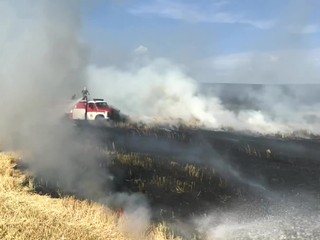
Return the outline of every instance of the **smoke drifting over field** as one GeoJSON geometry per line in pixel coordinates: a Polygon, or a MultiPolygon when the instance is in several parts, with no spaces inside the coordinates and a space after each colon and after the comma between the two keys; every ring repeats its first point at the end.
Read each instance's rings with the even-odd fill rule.
{"type": "MultiPolygon", "coordinates": [[[[89,71],[89,83],[93,93],[105,97],[124,112],[137,117],[157,117],[171,119],[181,118],[187,122],[196,119],[205,126],[213,128],[229,127],[239,130],[248,130],[263,133],[291,133],[296,130],[305,130],[319,134],[319,121],[310,121],[310,119],[318,119],[319,97],[314,93],[313,107],[304,99],[310,94],[311,87],[306,90],[298,86],[285,89],[276,85],[281,83],[290,84],[319,83],[319,49],[305,50],[309,43],[308,24],[317,3],[313,1],[292,1],[280,18],[262,41],[256,43],[252,48],[259,46],[266,51],[255,51],[219,56],[201,60],[193,59],[179,61],[186,64],[187,69],[168,59],[150,58],[147,46],[140,46],[133,51],[137,58],[132,62],[125,61],[121,64],[103,67],[90,66],[89,71]],[[222,94],[230,94],[234,99],[234,107],[226,106],[224,100],[225,96],[214,93],[204,96],[198,85],[199,81],[216,82],[274,84],[275,85],[257,90],[226,86],[222,94]],[[237,100],[248,99],[247,106],[239,109],[237,100]]],[[[199,51],[203,50],[200,45],[199,51]]]]}
{"type": "MultiPolygon", "coordinates": [[[[236,101],[248,97],[250,103],[255,102],[254,108],[234,109],[226,106],[217,91],[212,95],[204,95],[198,85],[197,79],[192,78],[186,74],[183,68],[167,59],[151,59],[147,57],[148,49],[142,45],[133,52],[137,55],[136,61],[121,68],[113,66],[101,67],[90,66],[87,70],[87,51],[80,38],[81,17],[79,13],[80,4],[75,1],[60,1],[53,3],[38,1],[35,7],[3,1],[1,10],[5,20],[0,37],[4,47],[0,66],[2,97],[10,106],[2,107],[4,114],[17,131],[18,124],[20,128],[29,129],[28,124],[36,122],[25,120],[22,124],[20,118],[29,118],[50,119],[57,114],[47,107],[57,103],[57,99],[67,99],[76,91],[80,90],[85,84],[86,75],[88,69],[90,90],[94,96],[104,97],[123,112],[130,115],[134,118],[143,119],[147,121],[151,118],[170,119],[181,119],[187,123],[191,121],[203,126],[217,129],[230,127],[236,130],[249,130],[254,132],[269,133],[281,132],[289,133],[295,130],[308,130],[314,133],[319,133],[319,124],[311,119],[319,119],[316,110],[319,105],[299,108],[299,98],[307,93],[300,91],[283,91],[276,87],[255,91],[251,89],[241,92],[230,93],[238,96],[236,101]],[[18,108],[24,105],[26,98],[29,102],[27,110],[19,111],[12,111],[13,108],[18,108]]],[[[272,82],[276,83],[290,79],[296,83],[302,83],[306,78],[313,82],[317,77],[318,72],[310,62],[303,51],[282,51],[271,55],[254,54],[246,57],[246,61],[235,65],[229,81],[260,82],[267,78],[272,82]]],[[[278,35],[281,41],[294,34],[295,39],[300,38],[299,44],[304,45],[300,34],[290,32],[278,35]]],[[[2,132],[8,129],[7,125],[2,124],[2,132]]]]}
{"type": "MultiPolygon", "coordinates": [[[[319,125],[315,111],[320,104],[315,104],[311,107],[306,104],[301,104],[295,100],[301,95],[307,95],[302,91],[283,91],[276,87],[259,89],[255,92],[251,89],[240,92],[236,91],[233,95],[242,95],[237,100],[249,99],[249,103],[256,101],[253,105],[240,108],[228,105],[228,97],[220,95],[224,90],[204,93],[198,85],[197,79],[190,77],[183,68],[167,59],[150,59],[143,56],[143,62],[136,62],[122,67],[110,66],[103,67],[89,66],[87,61],[88,49],[80,38],[81,19],[78,1],[36,1],[34,5],[9,0],[0,2],[0,14],[2,21],[0,32],[1,55],[0,60],[1,117],[0,124],[0,141],[5,141],[9,148],[22,149],[30,159],[31,170],[47,179],[60,180],[65,191],[75,193],[81,196],[122,207],[128,212],[129,221],[124,230],[142,232],[141,226],[146,227],[150,219],[148,204],[135,195],[120,194],[109,197],[104,190],[108,187],[109,174],[100,168],[94,160],[96,156],[91,148],[95,143],[94,138],[88,138],[91,142],[84,147],[84,141],[75,141],[73,126],[59,123],[63,114],[61,106],[65,104],[64,100],[88,84],[92,96],[103,97],[134,119],[150,122],[155,118],[175,123],[178,119],[188,124],[193,123],[206,127],[217,129],[230,127],[236,130],[246,130],[262,133],[290,133],[295,130],[307,129],[313,133],[320,133],[319,125]]],[[[250,74],[246,71],[242,72],[243,66],[237,69],[235,77],[243,75],[247,78],[268,77],[270,72],[279,80],[284,77],[292,77],[290,63],[266,69],[257,62],[252,61],[259,66],[254,66],[254,74],[250,74]]],[[[242,183],[264,190],[264,186],[251,181],[232,168],[224,164],[223,159],[214,163],[220,173],[229,174],[242,183]]],[[[219,224],[212,230],[210,219],[201,219],[210,225],[205,229],[200,229],[208,234],[208,238],[215,237],[223,230],[219,224]]],[[[134,52],[146,54],[147,48],[140,47],[134,52]]],[[[230,223],[224,214],[221,226],[230,223]]],[[[236,224],[233,230],[244,229],[236,224]]],[[[254,227],[250,221],[245,226],[254,227]]],[[[294,66],[300,66],[295,58],[294,66]]],[[[283,60],[291,61],[290,55],[283,60]]],[[[263,224],[269,226],[269,220],[263,224]]],[[[301,73],[298,79],[303,78],[301,73]]]]}
{"type": "MultiPolygon", "coordinates": [[[[79,1],[49,1],[36,0],[31,4],[25,1],[13,1],[0,1],[0,14],[1,18],[0,39],[1,52],[0,61],[1,117],[0,124],[0,140],[7,148],[21,150],[24,154],[24,158],[30,170],[37,176],[53,183],[58,182],[63,191],[70,192],[82,197],[98,200],[107,198],[107,193],[109,176],[105,170],[101,169],[95,160],[96,156],[90,146],[94,146],[94,140],[89,144],[84,145],[84,141],[75,140],[74,127],[69,123],[62,122],[68,101],[73,94],[80,91],[86,83],[87,49],[82,41],[80,36],[81,24],[80,5],[79,1]]],[[[143,216],[148,223],[148,209],[143,216]]],[[[140,205],[141,209],[146,206],[140,205]]],[[[130,198],[126,201],[130,203],[130,198]]],[[[135,224],[139,224],[138,220],[135,224]]]]}
{"type": "Polygon", "coordinates": [[[0,6],[1,19],[5,19],[0,34],[1,49],[0,66],[0,83],[2,104],[1,108],[2,118],[0,123],[1,137],[6,134],[7,139],[11,136],[21,140],[23,144],[29,144],[31,139],[24,141],[23,136],[33,136],[35,141],[39,141],[43,139],[36,140],[36,129],[40,129],[43,125],[47,125],[54,118],[61,117],[61,113],[55,111],[54,106],[61,104],[61,99],[68,99],[75,89],[81,89],[85,82],[86,51],[79,38],[79,32],[80,20],[76,13],[77,6],[75,2],[55,1],[36,1],[34,5],[13,1],[1,1],[0,6]]]}
{"type": "Polygon", "coordinates": [[[18,148],[31,154],[37,161],[39,170],[47,165],[56,166],[63,162],[71,151],[64,144],[69,141],[70,129],[65,125],[57,127],[58,121],[63,116],[63,112],[54,106],[62,106],[75,89],[81,89],[85,82],[86,51],[78,36],[79,32],[80,20],[77,14],[77,6],[76,1],[35,1],[35,5],[13,1],[0,1],[0,14],[5,23],[0,36],[1,45],[0,70],[1,106],[0,137],[12,148],[18,148]]]}
{"type": "Polygon", "coordinates": [[[5,23],[0,36],[1,41],[0,74],[1,103],[0,139],[10,149],[17,149],[23,151],[25,159],[30,168],[35,174],[54,182],[62,180],[63,188],[67,191],[78,193],[82,196],[92,197],[96,194],[101,194],[101,186],[106,176],[99,171],[98,167],[89,161],[93,156],[88,149],[84,149],[80,142],[74,141],[72,124],[61,123],[64,112],[64,108],[74,91],[85,85],[86,79],[85,68],[87,55],[86,50],[79,37],[80,21],[77,1],[35,1],[35,5],[23,4],[19,1],[0,1],[0,14],[5,23]]]}
{"type": "MultiPolygon", "coordinates": [[[[311,123],[307,118],[318,118],[316,108],[320,105],[311,106],[302,102],[307,94],[303,89],[297,86],[291,89],[275,85],[267,87],[260,86],[258,90],[254,88],[243,88],[231,85],[223,86],[223,92],[219,92],[220,86],[210,85],[199,86],[198,82],[185,74],[182,68],[165,59],[155,59],[144,62],[142,66],[131,65],[125,69],[113,66],[102,68],[91,66],[88,73],[90,78],[89,83],[94,93],[100,96],[105,96],[109,101],[117,106],[124,112],[138,119],[149,121],[156,119],[160,121],[174,122],[177,118],[189,124],[196,123],[203,126],[216,129],[225,128],[232,128],[236,130],[245,130],[262,133],[291,133],[297,130],[305,130],[315,133],[319,133],[319,124],[315,121],[311,123]],[[228,100],[228,96],[234,106],[227,106],[223,100],[228,100]],[[243,108],[242,104],[247,104],[243,108]]],[[[273,73],[278,76],[277,72],[273,73]]]]}

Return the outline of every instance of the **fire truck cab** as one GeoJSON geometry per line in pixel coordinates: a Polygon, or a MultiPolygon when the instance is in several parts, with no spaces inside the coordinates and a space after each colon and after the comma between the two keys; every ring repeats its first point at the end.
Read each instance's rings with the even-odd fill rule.
{"type": "Polygon", "coordinates": [[[89,101],[81,100],[76,103],[69,113],[69,118],[75,120],[85,120],[86,118],[86,112],[87,114],[87,120],[119,120],[120,115],[119,113],[120,111],[108,105],[106,101],[103,100],[105,99],[94,99],[92,100],[87,100],[89,101]]]}

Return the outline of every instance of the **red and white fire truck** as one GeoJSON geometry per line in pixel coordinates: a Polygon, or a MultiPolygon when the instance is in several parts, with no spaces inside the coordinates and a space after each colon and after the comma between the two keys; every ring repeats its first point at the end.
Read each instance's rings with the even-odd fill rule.
{"type": "Polygon", "coordinates": [[[120,120],[120,111],[111,106],[108,105],[106,101],[103,100],[105,99],[97,99],[87,100],[87,101],[82,99],[82,100],[77,101],[68,114],[70,119],[75,120],[112,120],[116,121],[120,120]]]}

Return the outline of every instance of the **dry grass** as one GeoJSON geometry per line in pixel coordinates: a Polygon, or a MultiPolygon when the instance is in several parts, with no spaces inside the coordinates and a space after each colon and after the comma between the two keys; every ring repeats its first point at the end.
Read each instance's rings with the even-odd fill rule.
{"type": "MultiPolygon", "coordinates": [[[[12,154],[0,153],[0,239],[32,239],[36,240],[41,239],[114,239],[118,240],[127,239],[132,239],[129,234],[121,231],[118,225],[119,219],[117,214],[99,204],[86,201],[81,201],[72,197],[68,197],[59,199],[54,199],[47,196],[41,196],[34,193],[32,187],[32,182],[28,176],[14,169],[16,162],[17,156],[12,154]]],[[[157,240],[174,239],[178,240],[168,230],[165,225],[161,224],[154,227],[151,226],[143,238],[157,240]]]]}

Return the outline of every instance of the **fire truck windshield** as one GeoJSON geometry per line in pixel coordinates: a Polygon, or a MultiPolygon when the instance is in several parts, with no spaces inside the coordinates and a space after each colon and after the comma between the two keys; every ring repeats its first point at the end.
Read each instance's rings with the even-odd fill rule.
{"type": "Polygon", "coordinates": [[[98,108],[108,108],[109,107],[107,103],[105,102],[96,102],[97,109],[98,108]]]}

